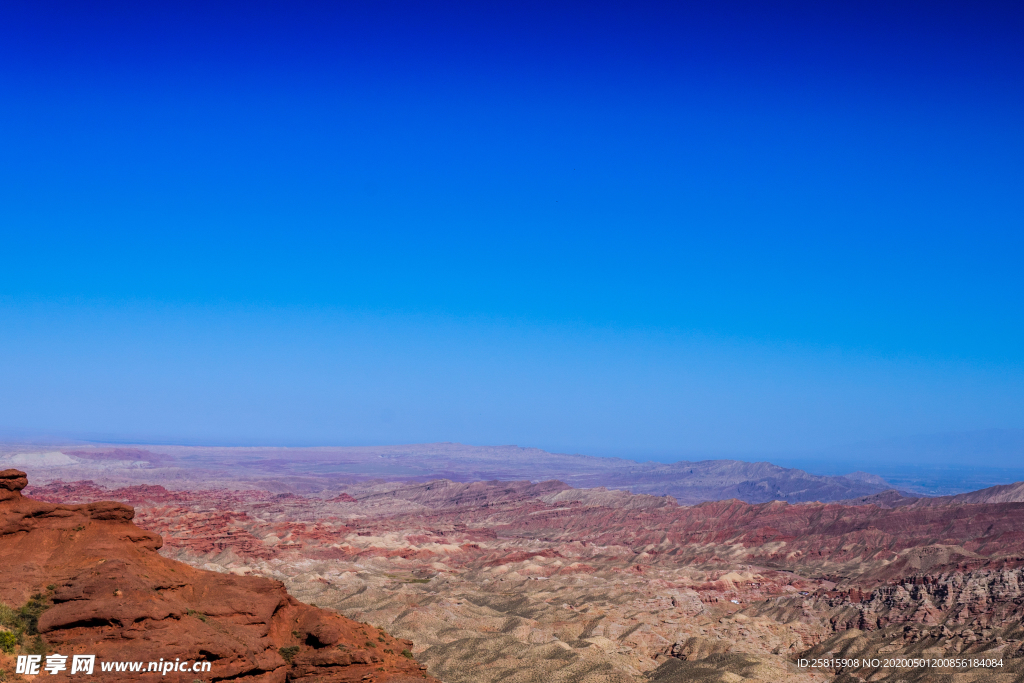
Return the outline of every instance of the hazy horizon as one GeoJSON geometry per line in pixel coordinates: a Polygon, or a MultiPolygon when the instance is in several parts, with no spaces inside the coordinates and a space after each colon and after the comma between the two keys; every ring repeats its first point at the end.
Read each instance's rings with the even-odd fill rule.
{"type": "Polygon", "coordinates": [[[991,429],[971,432],[924,434],[872,442],[842,444],[818,451],[792,452],[719,452],[705,451],[673,452],[614,449],[555,449],[536,444],[463,443],[457,442],[375,442],[347,443],[255,441],[149,440],[85,437],[65,434],[33,435],[0,431],[0,444],[10,446],[58,447],[73,446],[132,446],[151,447],[328,449],[335,448],[367,448],[391,446],[412,446],[445,443],[484,448],[511,446],[565,454],[624,459],[639,462],[671,463],[707,460],[736,460],[750,462],[768,462],[785,467],[794,467],[820,474],[839,475],[862,469],[899,471],[908,467],[927,467],[939,470],[956,470],[966,468],[1024,472],[1024,430],[991,429]],[[984,464],[976,464],[976,458],[984,458],[984,464]]]}
{"type": "MultiPolygon", "coordinates": [[[[986,430],[975,432],[936,434],[842,445],[825,451],[797,453],[714,453],[710,452],[664,453],[567,449],[549,449],[564,454],[627,459],[643,464],[658,463],[666,464],[712,460],[767,462],[781,467],[802,470],[813,475],[840,476],[861,472],[879,476],[894,488],[915,495],[941,496],[961,493],[1024,481],[1024,430],[986,430]]],[[[19,442],[0,431],[0,446],[23,446],[17,452],[43,452],[68,446],[76,447],[89,446],[140,447],[144,450],[165,447],[178,448],[247,449],[369,449],[398,446],[414,449],[418,444],[376,443],[348,444],[248,442],[220,443],[154,441],[78,440],[54,436],[19,442]]],[[[545,450],[542,446],[527,444],[452,444],[458,446],[486,448],[508,446],[545,450]]]]}

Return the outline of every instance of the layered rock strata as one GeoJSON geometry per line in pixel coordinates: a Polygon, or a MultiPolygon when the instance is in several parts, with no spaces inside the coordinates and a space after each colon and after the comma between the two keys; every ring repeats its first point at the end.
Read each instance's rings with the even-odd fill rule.
{"type": "Polygon", "coordinates": [[[77,505],[47,503],[22,496],[27,481],[24,471],[4,470],[0,475],[0,601],[17,608],[31,600],[43,608],[36,627],[47,651],[64,655],[97,655],[93,681],[124,679],[127,674],[102,671],[102,662],[210,661],[209,673],[164,673],[163,678],[176,681],[210,681],[342,683],[360,681],[403,683],[427,679],[419,664],[401,653],[413,644],[332,612],[304,604],[289,595],[281,582],[254,576],[235,576],[200,570],[161,556],[162,537],[133,525],[134,509],[121,503],[99,502],[77,505]]]}

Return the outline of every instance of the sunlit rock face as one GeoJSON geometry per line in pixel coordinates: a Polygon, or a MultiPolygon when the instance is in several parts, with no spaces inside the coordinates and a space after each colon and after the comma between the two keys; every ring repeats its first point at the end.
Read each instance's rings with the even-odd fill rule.
{"type": "MultiPolygon", "coordinates": [[[[37,500],[21,495],[28,481],[23,471],[0,470],[0,558],[0,600],[15,608],[32,601],[41,611],[34,627],[47,651],[65,655],[92,654],[99,661],[210,661],[209,673],[161,672],[169,680],[224,679],[267,682],[293,680],[328,683],[373,680],[393,683],[425,680],[419,664],[400,654],[413,644],[328,610],[306,605],[289,595],[281,581],[200,570],[157,553],[163,542],[158,534],[134,525],[135,509],[122,503],[98,501],[74,505],[37,500]]],[[[91,677],[96,680],[124,679],[126,673],[106,672],[97,664],[91,677]]]]}

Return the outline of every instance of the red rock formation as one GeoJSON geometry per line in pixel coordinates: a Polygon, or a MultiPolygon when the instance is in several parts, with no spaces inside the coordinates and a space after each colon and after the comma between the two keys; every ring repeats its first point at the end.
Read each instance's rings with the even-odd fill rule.
{"type": "Polygon", "coordinates": [[[42,502],[21,496],[28,478],[19,470],[0,471],[0,601],[19,607],[34,594],[42,594],[50,606],[39,618],[38,629],[51,651],[65,655],[96,654],[95,681],[123,679],[126,674],[101,671],[102,661],[210,661],[209,673],[169,673],[163,677],[173,681],[234,679],[261,683],[377,681],[387,683],[430,680],[417,663],[401,655],[412,644],[334,613],[297,602],[278,581],[201,571],[158,555],[161,537],[133,525],[134,509],[112,501],[69,505],[42,502]]]}

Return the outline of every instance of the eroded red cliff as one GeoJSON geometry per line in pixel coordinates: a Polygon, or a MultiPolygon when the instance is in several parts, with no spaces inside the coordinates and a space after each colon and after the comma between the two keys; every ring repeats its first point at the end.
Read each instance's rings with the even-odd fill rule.
{"type": "Polygon", "coordinates": [[[124,679],[127,674],[101,671],[100,661],[211,661],[209,673],[168,673],[160,678],[183,681],[231,679],[259,683],[376,681],[390,683],[430,680],[418,664],[401,653],[412,644],[329,611],[297,602],[279,581],[198,570],[160,555],[161,537],[134,526],[131,506],[109,502],[69,505],[42,502],[21,496],[28,479],[23,471],[0,471],[0,600],[13,608],[26,603],[32,595],[42,595],[47,608],[38,619],[38,629],[50,651],[64,655],[91,654],[98,656],[93,680],[124,679]]]}

